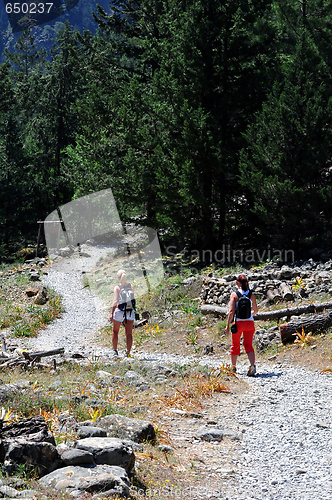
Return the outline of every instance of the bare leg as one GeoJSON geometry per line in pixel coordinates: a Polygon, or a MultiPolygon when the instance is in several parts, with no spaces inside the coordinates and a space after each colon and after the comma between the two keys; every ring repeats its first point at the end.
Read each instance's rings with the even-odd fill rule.
{"type": "Polygon", "coordinates": [[[256,352],[252,351],[248,353],[247,354],[248,358],[250,362],[251,366],[255,365],[255,353],[256,352]]]}
{"type": "Polygon", "coordinates": [[[133,339],[132,335],[133,323],[135,322],[131,321],[128,321],[124,323],[125,328],[126,340],[127,352],[128,356],[132,347],[133,339]]]}
{"type": "Polygon", "coordinates": [[[232,354],[231,357],[231,362],[233,366],[236,366],[237,358],[239,356],[235,355],[232,354]]]}
{"type": "Polygon", "coordinates": [[[113,320],[112,339],[112,345],[114,350],[117,350],[118,340],[118,335],[121,324],[121,322],[115,321],[113,320]]]}

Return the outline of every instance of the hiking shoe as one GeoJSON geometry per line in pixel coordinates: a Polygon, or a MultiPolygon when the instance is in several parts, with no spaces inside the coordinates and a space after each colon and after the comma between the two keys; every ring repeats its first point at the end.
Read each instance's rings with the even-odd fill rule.
{"type": "Polygon", "coordinates": [[[113,352],[114,356],[118,356],[118,351],[115,349],[113,349],[113,352]]]}
{"type": "Polygon", "coordinates": [[[127,349],[125,352],[125,357],[130,358],[131,356],[130,357],[130,353],[127,349]]]}
{"type": "Polygon", "coordinates": [[[232,373],[236,373],[237,369],[236,371],[236,366],[234,365],[232,365],[230,369],[230,370],[232,373]]]}
{"type": "Polygon", "coordinates": [[[256,373],[256,367],[255,365],[251,365],[248,371],[247,376],[250,376],[251,377],[255,375],[256,373]]]}

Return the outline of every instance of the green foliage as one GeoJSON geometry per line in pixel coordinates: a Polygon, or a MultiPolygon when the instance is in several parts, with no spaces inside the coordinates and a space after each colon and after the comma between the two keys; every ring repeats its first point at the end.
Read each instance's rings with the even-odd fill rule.
{"type": "Polygon", "coordinates": [[[252,61],[261,69],[267,66],[258,62],[258,53],[263,54],[265,45],[258,35],[263,29],[264,22],[257,20],[258,12],[268,10],[269,6],[263,7],[257,2],[249,10],[246,2],[222,4],[216,1],[210,2],[208,6],[198,1],[190,3],[174,1],[163,2],[114,2],[114,11],[109,16],[100,8],[96,17],[101,29],[100,34],[93,38],[86,35],[80,38],[87,51],[91,93],[77,104],[82,120],[84,133],[78,136],[76,147],[67,148],[67,163],[79,195],[108,184],[113,188],[124,218],[139,211],[146,214],[146,224],[167,228],[168,234],[181,235],[193,244],[209,247],[221,242],[224,235],[228,193],[237,183],[233,171],[237,162],[238,147],[250,113],[259,106],[260,100],[247,85],[248,80],[261,79],[252,61]],[[241,122],[230,118],[238,114],[244,118],[241,122]]]}
{"type": "Polygon", "coordinates": [[[10,329],[14,336],[35,336],[40,329],[44,327],[55,319],[61,316],[63,309],[60,297],[54,292],[48,289],[48,302],[44,305],[35,305],[25,298],[18,301],[18,297],[25,295],[24,291],[28,282],[28,278],[26,273],[17,273],[18,269],[13,267],[13,273],[11,276],[8,272],[2,280],[2,292],[0,295],[0,328],[10,329]]]}
{"type": "MultiPolygon", "coordinates": [[[[225,1],[141,0],[115,0],[108,14],[100,6],[85,24],[90,27],[96,20],[98,31],[78,34],[68,23],[23,32],[13,47],[5,51],[6,62],[0,68],[0,256],[5,259],[19,244],[36,233],[36,221],[71,199],[106,188],[112,188],[122,220],[159,228],[166,244],[176,239],[180,244],[199,249],[220,249],[226,241],[236,248],[272,246],[297,250],[319,244],[327,247],[332,238],[331,211],[331,40],[332,16],[327,0],[307,0],[301,3],[282,0],[225,1]],[[37,43],[42,37],[49,39],[55,32],[54,43],[48,58],[37,43]]],[[[82,15],[88,19],[92,3],[87,2],[82,15]]]]}
{"type": "MultiPolygon", "coordinates": [[[[283,58],[279,77],[256,119],[246,132],[247,146],[243,151],[241,161],[241,183],[246,188],[249,210],[254,214],[256,231],[264,238],[269,234],[273,244],[280,248],[290,247],[297,251],[315,243],[320,246],[327,242],[327,237],[331,232],[331,176],[330,165],[332,132],[330,119],[332,109],[328,82],[331,81],[331,68],[327,67],[325,50],[316,32],[318,20],[315,14],[305,16],[291,7],[287,15],[285,11],[286,6],[280,3],[280,24],[284,16],[288,21],[283,29],[292,36],[294,43],[285,47],[280,44],[280,54],[283,58]],[[319,228],[324,228],[324,236],[319,228]]],[[[306,6],[312,10],[316,2],[305,2],[306,6]]],[[[324,33],[324,22],[319,29],[324,33]]]]}

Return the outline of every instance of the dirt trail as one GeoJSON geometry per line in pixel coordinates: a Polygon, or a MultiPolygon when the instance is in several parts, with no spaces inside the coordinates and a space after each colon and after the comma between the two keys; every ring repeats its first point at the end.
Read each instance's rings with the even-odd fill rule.
{"type": "Polygon", "coordinates": [[[82,273],[78,272],[59,272],[55,270],[50,270],[48,275],[44,275],[43,284],[51,288],[61,295],[65,311],[62,317],[39,332],[38,337],[29,340],[29,347],[33,349],[43,350],[64,347],[66,352],[69,352],[89,349],[93,343],[100,327],[106,324],[109,315],[106,307],[98,297],[95,297],[88,287],[85,287],[82,278],[82,273]]]}

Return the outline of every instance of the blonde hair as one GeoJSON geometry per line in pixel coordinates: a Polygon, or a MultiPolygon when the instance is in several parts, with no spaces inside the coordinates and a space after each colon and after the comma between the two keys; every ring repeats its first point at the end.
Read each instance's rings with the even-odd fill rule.
{"type": "Polygon", "coordinates": [[[121,269],[117,272],[117,276],[119,280],[121,285],[124,285],[127,281],[127,277],[125,271],[122,269],[121,269]]]}

